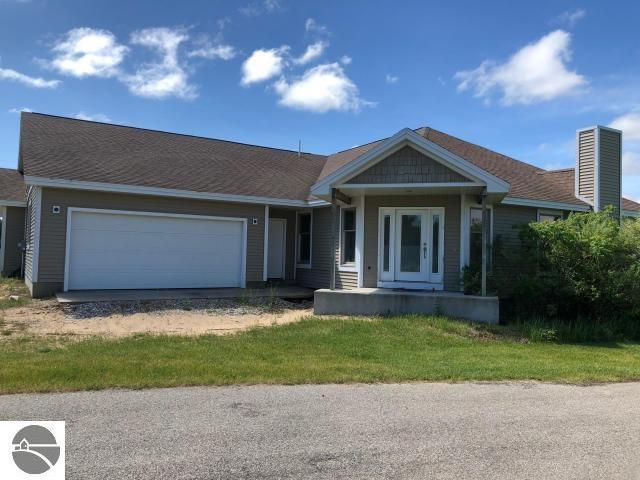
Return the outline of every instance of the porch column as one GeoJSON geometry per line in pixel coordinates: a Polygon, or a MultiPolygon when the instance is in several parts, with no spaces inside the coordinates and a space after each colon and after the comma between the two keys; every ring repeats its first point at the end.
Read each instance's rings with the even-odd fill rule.
{"type": "Polygon", "coordinates": [[[482,238],[481,281],[481,296],[487,296],[487,250],[488,228],[488,219],[486,201],[487,192],[486,194],[486,187],[481,194],[482,218],[482,238]]]}

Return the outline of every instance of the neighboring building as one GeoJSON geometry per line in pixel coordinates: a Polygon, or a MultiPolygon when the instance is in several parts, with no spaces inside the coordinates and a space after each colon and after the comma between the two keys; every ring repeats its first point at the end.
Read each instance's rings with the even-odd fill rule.
{"type": "Polygon", "coordinates": [[[233,142],[29,113],[22,113],[18,170],[0,170],[3,223],[3,275],[21,270],[22,253],[17,244],[24,239],[24,279],[34,297],[46,296],[63,290],[108,289],[247,287],[278,278],[312,288],[350,289],[368,287],[461,291],[461,269],[471,262],[481,262],[483,232],[488,243],[498,236],[506,243],[518,241],[513,225],[611,206],[624,216],[640,216],[640,205],[621,197],[621,132],[601,126],[577,132],[577,176],[574,169],[547,171],[429,128],[405,129],[391,137],[327,156],[241,144],[233,142]]]}
{"type": "Polygon", "coordinates": [[[0,276],[22,276],[23,252],[22,243],[24,239],[26,198],[25,197],[25,186],[21,173],[15,170],[0,168],[0,276]]]}

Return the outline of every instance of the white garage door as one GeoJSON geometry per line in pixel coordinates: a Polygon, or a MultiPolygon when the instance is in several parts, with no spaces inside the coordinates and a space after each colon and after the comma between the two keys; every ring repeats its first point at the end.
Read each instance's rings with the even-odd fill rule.
{"type": "Polygon", "coordinates": [[[160,214],[86,211],[69,209],[70,218],[68,228],[65,285],[67,290],[101,289],[190,288],[244,287],[244,279],[246,223],[240,219],[226,219],[218,217],[181,216],[160,214]]]}

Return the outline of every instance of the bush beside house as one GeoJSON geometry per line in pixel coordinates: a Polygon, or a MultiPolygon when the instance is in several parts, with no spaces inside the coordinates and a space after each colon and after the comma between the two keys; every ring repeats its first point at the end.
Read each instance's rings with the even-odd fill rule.
{"type": "MultiPolygon", "coordinates": [[[[510,321],[529,322],[553,327],[550,335],[560,335],[560,331],[583,340],[621,338],[640,339],[640,219],[627,219],[621,222],[614,217],[612,209],[601,212],[575,213],[561,221],[536,222],[519,226],[520,248],[505,250],[497,240],[493,250],[494,268],[488,278],[489,289],[504,299],[505,312],[510,321]],[[514,275],[505,272],[519,272],[514,275]]],[[[479,288],[479,269],[472,266],[465,270],[463,280],[466,293],[475,293],[479,288]]]]}

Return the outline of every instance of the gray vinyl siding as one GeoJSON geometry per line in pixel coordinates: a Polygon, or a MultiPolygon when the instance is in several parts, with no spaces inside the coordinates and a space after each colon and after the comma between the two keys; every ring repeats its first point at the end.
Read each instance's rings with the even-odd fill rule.
{"type": "Polygon", "coordinates": [[[436,183],[469,182],[467,178],[408,146],[405,146],[385,159],[348,181],[347,183],[354,184],[410,183],[436,183]]]}
{"type": "Polygon", "coordinates": [[[599,129],[600,134],[599,143],[599,208],[603,209],[609,205],[613,206],[618,214],[621,200],[621,135],[617,132],[604,129],[599,129]]]}
{"type": "Polygon", "coordinates": [[[285,258],[285,280],[294,280],[295,260],[295,242],[296,214],[296,210],[280,209],[271,208],[269,214],[270,218],[286,219],[286,235],[285,258]]]}
{"type": "Polygon", "coordinates": [[[32,284],[34,279],[33,265],[34,263],[34,249],[36,238],[37,211],[40,211],[40,198],[38,194],[39,190],[39,187],[30,187],[28,193],[27,199],[26,220],[26,227],[25,238],[26,242],[25,261],[25,270],[24,274],[27,285],[32,284]]]}
{"type": "Polygon", "coordinates": [[[364,249],[364,274],[363,283],[364,287],[376,287],[378,278],[378,222],[379,208],[384,207],[444,207],[445,211],[444,218],[445,227],[444,238],[444,289],[450,291],[459,291],[461,287],[460,252],[460,226],[461,220],[460,216],[461,200],[459,195],[409,195],[407,196],[377,196],[367,197],[365,204],[365,213],[364,226],[365,230],[364,249]]]}
{"type": "Polygon", "coordinates": [[[327,288],[331,285],[329,281],[331,268],[332,246],[331,225],[332,221],[331,216],[331,207],[315,208],[312,213],[312,221],[311,268],[297,268],[296,277],[297,283],[308,288],[327,288]]]}
{"type": "Polygon", "coordinates": [[[578,133],[578,191],[580,195],[592,201],[594,200],[595,176],[595,160],[596,156],[595,145],[596,135],[595,130],[586,130],[578,133]]]}
{"type": "MultiPolygon", "coordinates": [[[[332,238],[331,233],[332,217],[332,207],[317,208],[313,210],[312,237],[312,259],[311,268],[297,268],[297,283],[303,286],[311,288],[328,288],[330,285],[332,238]]],[[[339,242],[337,241],[339,233],[339,222],[337,219],[336,224],[336,248],[335,252],[336,270],[336,288],[341,289],[350,289],[357,288],[357,272],[343,272],[339,271],[339,242]]]]}
{"type": "Polygon", "coordinates": [[[133,195],[45,188],[42,193],[42,207],[40,253],[38,282],[43,292],[52,293],[63,288],[64,276],[67,218],[67,209],[71,207],[183,214],[247,218],[247,241],[246,280],[248,284],[257,284],[263,282],[264,212],[264,205],[254,205],[138,195],[133,195]],[[59,214],[51,213],[54,205],[62,207],[59,214]],[[258,218],[258,225],[253,225],[252,218],[258,218]]]}
{"type": "Polygon", "coordinates": [[[512,257],[518,253],[521,245],[518,226],[537,221],[538,210],[536,208],[528,207],[499,205],[495,205],[493,211],[493,243],[494,247],[492,267],[496,278],[505,279],[513,277],[517,272],[517,268],[514,267],[512,257]]]}
{"type": "Polygon", "coordinates": [[[2,275],[8,276],[20,270],[22,261],[22,252],[18,244],[24,239],[25,219],[25,208],[21,207],[6,207],[6,214],[1,227],[5,230],[4,261],[2,275]]]}

